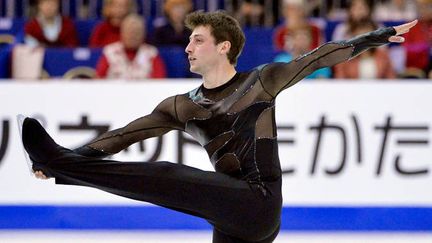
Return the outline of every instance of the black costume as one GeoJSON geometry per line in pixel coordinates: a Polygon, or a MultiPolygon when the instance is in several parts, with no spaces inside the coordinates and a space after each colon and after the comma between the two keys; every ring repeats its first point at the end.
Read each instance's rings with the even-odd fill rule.
{"type": "Polygon", "coordinates": [[[56,183],[90,186],[129,198],[145,201],[204,218],[214,226],[214,242],[272,242],[279,230],[282,201],[281,190],[281,171],[277,149],[275,117],[275,97],[283,90],[291,86],[318,68],[331,66],[346,60],[369,48],[388,43],[388,38],[397,32],[391,27],[371,32],[348,41],[329,43],[289,63],[274,63],[261,66],[247,73],[237,73],[228,83],[213,89],[207,89],[202,86],[188,93],[167,98],[158,105],[152,113],[136,120],[122,128],[108,132],[87,145],[72,151],[57,145],[37,122],[29,118],[24,121],[23,130],[23,143],[33,162],[33,170],[42,170],[45,174],[56,178],[56,183]],[[167,162],[121,162],[99,159],[105,156],[116,153],[139,140],[161,135],[173,129],[185,131],[194,137],[207,151],[216,172],[209,172],[186,166],[167,162]]]}

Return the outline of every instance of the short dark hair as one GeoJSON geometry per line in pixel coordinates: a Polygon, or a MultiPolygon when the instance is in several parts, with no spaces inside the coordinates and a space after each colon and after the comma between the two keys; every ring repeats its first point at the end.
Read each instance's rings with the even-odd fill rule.
{"type": "Polygon", "coordinates": [[[191,30],[192,30],[199,26],[211,26],[211,34],[215,39],[216,45],[224,41],[228,41],[232,44],[230,50],[227,55],[228,59],[231,64],[235,65],[239,56],[240,55],[245,43],[245,37],[239,23],[236,19],[229,15],[225,11],[205,12],[201,11],[197,11],[187,15],[185,22],[186,26],[191,30]]]}

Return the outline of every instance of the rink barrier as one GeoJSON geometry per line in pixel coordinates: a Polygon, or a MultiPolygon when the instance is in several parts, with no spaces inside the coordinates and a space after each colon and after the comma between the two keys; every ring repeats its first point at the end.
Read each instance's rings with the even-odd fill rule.
{"type": "MultiPolygon", "coordinates": [[[[41,206],[17,206],[0,206],[0,230],[7,230],[210,230],[211,226],[205,220],[159,207],[147,206],[55,206],[51,205],[41,206]]],[[[281,231],[352,231],[359,232],[364,231],[368,232],[373,231],[382,232],[386,231],[399,232],[432,232],[432,207],[316,207],[283,207],[281,231]]]]}

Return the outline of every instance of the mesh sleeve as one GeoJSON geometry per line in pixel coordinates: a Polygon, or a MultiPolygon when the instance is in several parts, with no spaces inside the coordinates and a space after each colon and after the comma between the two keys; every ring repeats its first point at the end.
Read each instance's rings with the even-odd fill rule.
{"type": "Polygon", "coordinates": [[[141,140],[162,135],[173,129],[182,130],[184,126],[178,121],[176,111],[176,96],[173,96],[166,99],[159,104],[150,114],[133,121],[124,127],[114,130],[108,132],[103,134],[90,143],[86,145],[93,149],[111,154],[117,153],[130,145],[141,140]]]}
{"type": "Polygon", "coordinates": [[[391,36],[396,34],[396,31],[391,27],[378,29],[378,30],[361,35],[349,40],[334,42],[329,42],[306,54],[297,58],[289,63],[273,63],[265,65],[261,68],[260,78],[261,78],[263,86],[267,93],[268,93],[274,97],[276,97],[279,92],[295,84],[316,70],[321,68],[335,65],[351,58],[372,47],[377,47],[381,45],[389,43],[388,38],[391,36]]]}

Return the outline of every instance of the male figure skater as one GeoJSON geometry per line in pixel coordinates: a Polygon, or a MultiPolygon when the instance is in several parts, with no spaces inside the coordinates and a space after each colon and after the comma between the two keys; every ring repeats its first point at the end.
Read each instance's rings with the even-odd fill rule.
{"type": "Polygon", "coordinates": [[[122,196],[155,204],[206,219],[214,227],[213,242],[273,242],[279,231],[282,201],[281,190],[281,171],[277,149],[275,117],[275,99],[281,91],[293,85],[318,68],[331,66],[354,57],[366,49],[393,42],[402,42],[404,38],[399,36],[415,25],[416,21],[399,26],[380,29],[347,41],[329,43],[289,63],[272,63],[263,65],[245,73],[238,73],[234,68],[245,41],[243,33],[237,21],[223,12],[196,12],[187,16],[186,24],[192,31],[189,43],[185,50],[188,55],[191,71],[203,76],[203,84],[190,92],[170,97],[164,100],[148,115],[134,121],[124,127],[104,134],[85,146],[72,150],[57,145],[36,120],[29,118],[24,119],[22,130],[23,144],[33,163],[32,168],[38,178],[54,177],[58,183],[93,187],[122,196]],[[185,131],[191,135],[206,149],[216,172],[204,171],[183,165],[166,162],[121,162],[100,159],[115,153],[140,140],[161,135],[173,129],[185,131]]]}

